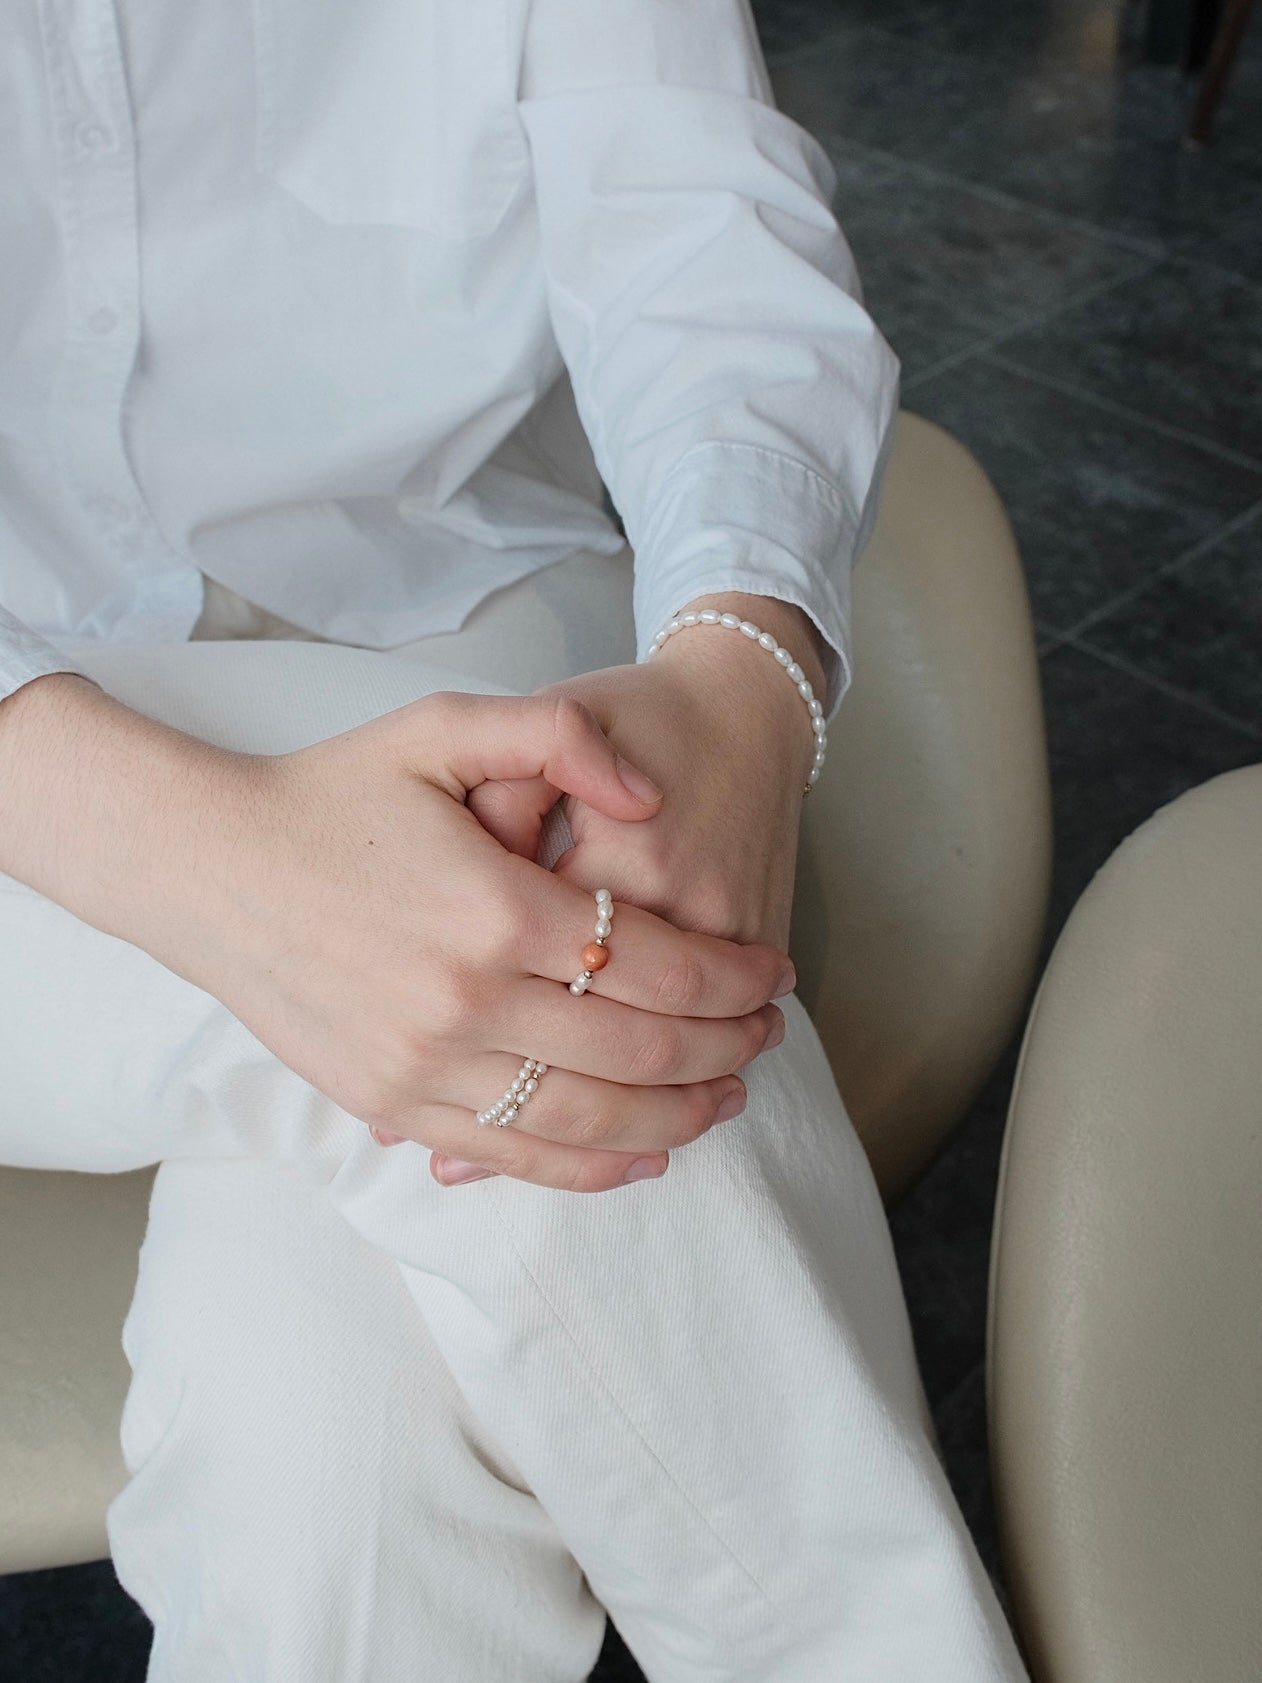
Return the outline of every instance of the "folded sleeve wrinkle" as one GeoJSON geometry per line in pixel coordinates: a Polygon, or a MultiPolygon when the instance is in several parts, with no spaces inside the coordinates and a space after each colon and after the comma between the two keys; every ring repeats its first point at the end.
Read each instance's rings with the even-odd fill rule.
{"type": "Polygon", "coordinates": [[[898,361],[866,312],[851,252],[830,208],[837,177],[820,145],[775,107],[745,0],[609,0],[599,8],[535,0],[525,10],[518,107],[531,150],[550,314],[593,450],[636,555],[635,610],[639,655],[684,601],[721,589],[765,594],[798,604],[826,638],[827,714],[833,716],[850,681],[849,574],[870,529],[898,396],[898,361]]]}
{"type": "Polygon", "coordinates": [[[58,652],[48,641],[31,630],[0,604],[0,700],[4,699],[35,678],[58,672],[79,672],[74,663],[58,652]]]}

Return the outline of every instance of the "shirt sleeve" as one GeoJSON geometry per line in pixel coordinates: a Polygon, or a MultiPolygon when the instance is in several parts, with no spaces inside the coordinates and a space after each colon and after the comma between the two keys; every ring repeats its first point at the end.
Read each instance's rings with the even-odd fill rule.
{"type": "Polygon", "coordinates": [[[79,669],[48,642],[30,629],[0,605],[0,700],[4,699],[28,682],[38,677],[58,672],[79,673],[79,669]]]}
{"type": "Polygon", "coordinates": [[[639,657],[685,601],[719,589],[771,595],[803,607],[826,639],[826,716],[833,716],[850,682],[850,569],[869,532],[898,400],[898,361],[864,309],[853,257],[830,208],[837,177],[824,151],[804,130],[776,109],[746,0],[603,0],[599,6],[574,6],[570,0],[528,0],[517,102],[531,152],[551,321],[597,461],[636,555],[634,602],[639,657]]]}

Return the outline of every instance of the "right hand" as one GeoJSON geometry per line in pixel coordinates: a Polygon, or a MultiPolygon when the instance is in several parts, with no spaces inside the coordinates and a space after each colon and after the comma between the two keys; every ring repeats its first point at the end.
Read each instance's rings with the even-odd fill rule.
{"type": "MultiPolygon", "coordinates": [[[[146,841],[138,844],[133,822],[116,860],[102,860],[113,883],[110,908],[87,919],[123,936],[219,999],[284,1063],[369,1126],[507,1176],[568,1190],[608,1190],[646,1155],[664,1170],[667,1151],[699,1137],[743,1084],[735,1076],[783,1027],[775,995],[790,965],[776,949],[686,932],[631,904],[616,903],[610,962],[591,991],[577,999],[567,991],[594,919],[592,894],[500,845],[463,804],[467,791],[488,779],[538,778],[618,820],[652,819],[660,804],[644,804],[619,780],[616,754],[588,709],[569,699],[437,693],[311,747],[274,757],[229,753],[146,720],[97,693],[116,733],[129,718],[170,757],[160,781],[129,742],[130,762],[145,771],[146,841]],[[526,1055],[551,1067],[512,1127],[477,1124],[476,1115],[507,1087],[526,1055]],[[154,827],[154,782],[163,790],[154,827]]],[[[105,804],[127,803],[115,780],[105,804]]]]}

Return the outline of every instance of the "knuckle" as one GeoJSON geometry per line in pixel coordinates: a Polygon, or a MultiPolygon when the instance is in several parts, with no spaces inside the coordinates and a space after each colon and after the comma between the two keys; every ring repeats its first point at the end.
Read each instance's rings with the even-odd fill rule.
{"type": "Polygon", "coordinates": [[[484,989],[471,969],[462,964],[451,963],[435,968],[423,990],[419,990],[418,1001],[424,1008],[424,1041],[419,1038],[414,1044],[419,1048],[424,1042],[445,1041],[467,1034],[471,1026],[478,1018],[484,1002],[484,989]]]}
{"type": "Polygon", "coordinates": [[[605,1145],[616,1131],[617,1119],[608,1106],[594,1104],[570,1111],[562,1120],[566,1139],[571,1143],[580,1146],[590,1148],[605,1145]]]}
{"type": "Polygon", "coordinates": [[[594,727],[599,728],[594,714],[588,706],[573,696],[562,693],[553,693],[543,698],[543,703],[548,711],[552,733],[558,742],[567,745],[590,735],[594,727]]]}
{"type": "Polygon", "coordinates": [[[451,726],[468,715],[468,697],[461,691],[436,690],[412,703],[407,710],[415,720],[423,720],[428,724],[451,726]]]}
{"type": "Polygon", "coordinates": [[[686,947],[671,956],[664,965],[658,977],[653,1010],[673,1016],[694,1015],[705,997],[706,977],[705,966],[695,952],[686,947]]]}
{"type": "Polygon", "coordinates": [[[630,1060],[631,1071],[634,1079],[647,1084],[670,1084],[681,1067],[684,1054],[683,1040],[680,1032],[669,1024],[664,1024],[654,1030],[633,1049],[630,1060]]]}
{"type": "Polygon", "coordinates": [[[379,1081],[367,1079],[352,1084],[338,1096],[343,1109],[369,1126],[391,1130],[391,1124],[399,1105],[397,1093],[379,1081]]]}
{"type": "Polygon", "coordinates": [[[679,887],[678,871],[673,869],[669,860],[660,856],[650,843],[644,850],[643,857],[637,858],[636,869],[636,899],[637,904],[672,922],[672,914],[679,887]]]}
{"type": "Polygon", "coordinates": [[[478,913],[469,930],[470,952],[483,967],[496,970],[513,961],[530,950],[533,922],[530,906],[522,894],[513,890],[508,882],[496,879],[485,883],[479,892],[478,913]]]}

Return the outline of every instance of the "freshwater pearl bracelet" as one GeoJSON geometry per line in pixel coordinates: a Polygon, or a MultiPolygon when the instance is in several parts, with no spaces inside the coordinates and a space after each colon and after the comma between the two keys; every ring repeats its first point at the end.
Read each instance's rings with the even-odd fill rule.
{"type": "Polygon", "coordinates": [[[648,651],[649,658],[671,637],[685,628],[699,624],[718,625],[737,630],[771,654],[795,684],[807,707],[815,739],[813,764],[803,789],[804,798],[818,780],[825,760],[827,741],[822,704],[816,698],[811,684],[789,650],[778,644],[774,636],[733,613],[706,609],[687,612],[671,620],[655,637],[648,651]]]}
{"type": "Polygon", "coordinates": [[[547,1071],[548,1065],[528,1057],[523,1062],[515,1078],[498,1101],[486,1110],[477,1113],[477,1123],[484,1125],[492,1123],[502,1127],[509,1125],[514,1121],[520,1109],[538,1089],[539,1082],[547,1071]]]}

